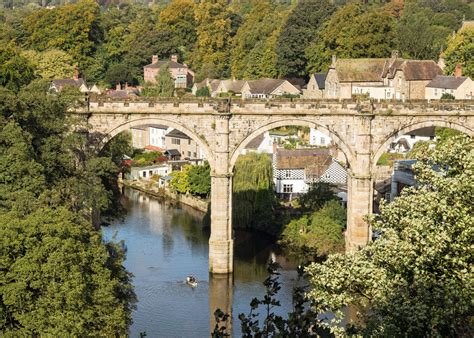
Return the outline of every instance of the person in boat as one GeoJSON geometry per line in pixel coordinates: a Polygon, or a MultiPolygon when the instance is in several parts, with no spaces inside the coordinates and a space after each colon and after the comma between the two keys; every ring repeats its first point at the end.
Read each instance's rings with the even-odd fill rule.
{"type": "Polygon", "coordinates": [[[186,277],[186,281],[189,285],[194,286],[198,285],[197,284],[197,280],[194,276],[190,275],[186,277]]]}

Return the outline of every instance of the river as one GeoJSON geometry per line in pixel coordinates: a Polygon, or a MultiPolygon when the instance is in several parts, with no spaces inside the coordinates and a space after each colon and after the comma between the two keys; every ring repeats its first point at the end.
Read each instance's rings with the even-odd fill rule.
{"type": "Polygon", "coordinates": [[[233,314],[232,328],[234,336],[240,336],[240,322],[237,317],[240,312],[248,313],[250,309],[249,302],[255,297],[261,298],[265,291],[262,283],[268,275],[266,269],[268,261],[272,258],[282,265],[280,280],[283,284],[278,296],[282,306],[274,312],[283,315],[292,309],[291,296],[293,287],[298,282],[294,263],[284,257],[270,239],[260,234],[239,231],[235,232],[234,265],[234,273],[232,278],[214,278],[208,274],[208,249],[209,229],[204,227],[202,222],[203,214],[191,208],[173,206],[166,202],[159,201],[144,194],[130,189],[125,189],[122,202],[128,211],[125,217],[102,229],[106,240],[124,241],[127,249],[126,267],[134,276],[133,283],[138,299],[137,308],[133,314],[133,323],[130,329],[130,337],[139,337],[141,332],[146,332],[147,337],[210,337],[212,317],[211,313],[218,307],[233,314]],[[192,288],[183,281],[190,273],[200,281],[196,288],[192,288]]]}

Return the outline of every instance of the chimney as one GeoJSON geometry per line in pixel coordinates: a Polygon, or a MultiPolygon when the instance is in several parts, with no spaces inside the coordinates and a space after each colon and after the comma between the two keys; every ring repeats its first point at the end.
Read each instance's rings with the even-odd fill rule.
{"type": "Polygon", "coordinates": [[[332,55],[332,62],[331,67],[334,68],[335,68],[336,60],[337,62],[337,57],[336,55],[332,55]]]}
{"type": "Polygon", "coordinates": [[[457,77],[461,77],[462,75],[462,68],[461,64],[456,64],[455,70],[454,72],[454,76],[457,77]]]}
{"type": "Polygon", "coordinates": [[[178,60],[178,56],[177,54],[173,54],[172,56],[171,54],[171,60],[172,62],[176,62],[177,64],[178,60]]]}
{"type": "Polygon", "coordinates": [[[158,55],[153,55],[152,58],[152,64],[154,64],[158,63],[159,57],[158,59],[158,55]]]}
{"type": "Polygon", "coordinates": [[[120,82],[116,82],[116,90],[121,90],[121,86],[120,82]]]}
{"type": "Polygon", "coordinates": [[[391,57],[392,59],[396,59],[399,58],[399,51],[397,50],[392,50],[391,57]]]}
{"type": "Polygon", "coordinates": [[[275,141],[272,146],[273,146],[273,154],[276,154],[277,150],[277,144],[275,141]]]}
{"type": "Polygon", "coordinates": [[[444,57],[440,57],[437,64],[444,72],[445,66],[446,66],[444,57]]]}
{"type": "Polygon", "coordinates": [[[79,72],[77,68],[75,68],[74,71],[73,79],[76,80],[80,79],[79,78],[79,72]]]}

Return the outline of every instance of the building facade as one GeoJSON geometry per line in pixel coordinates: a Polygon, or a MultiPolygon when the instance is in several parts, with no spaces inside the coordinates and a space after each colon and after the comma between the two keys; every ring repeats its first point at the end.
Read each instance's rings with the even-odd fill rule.
{"type": "Polygon", "coordinates": [[[192,86],[194,82],[194,72],[185,64],[178,63],[178,55],[172,55],[170,60],[159,60],[158,55],[152,55],[152,63],[144,66],[144,81],[150,83],[156,83],[156,78],[162,66],[168,66],[171,77],[175,80],[175,88],[186,88],[192,86]]]}

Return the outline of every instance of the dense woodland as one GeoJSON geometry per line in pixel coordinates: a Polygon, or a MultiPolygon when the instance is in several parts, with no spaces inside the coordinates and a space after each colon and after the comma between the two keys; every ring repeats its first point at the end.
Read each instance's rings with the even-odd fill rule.
{"type": "Polygon", "coordinates": [[[389,57],[395,48],[406,58],[437,60],[442,52],[446,58],[448,74],[457,62],[463,64],[466,74],[473,76],[474,68],[472,60],[473,32],[452,38],[453,32],[457,31],[463,20],[474,19],[474,4],[461,0],[329,1],[234,1],[229,4],[226,0],[208,1],[178,0],[149,3],[116,1],[98,3],[92,0],[81,0],[73,3],[47,8],[41,6],[56,4],[48,1],[19,1],[0,10],[0,60],[10,59],[10,63],[1,62],[0,83],[6,84],[5,74],[20,68],[30,69],[29,79],[37,77],[49,79],[56,77],[71,77],[76,66],[87,82],[113,85],[117,82],[139,84],[143,77],[143,66],[151,62],[151,55],[156,54],[164,60],[175,54],[196,72],[198,81],[204,78],[225,78],[232,77],[250,79],[262,77],[286,78],[307,77],[309,73],[327,70],[332,54],[341,57],[389,57]]]}

